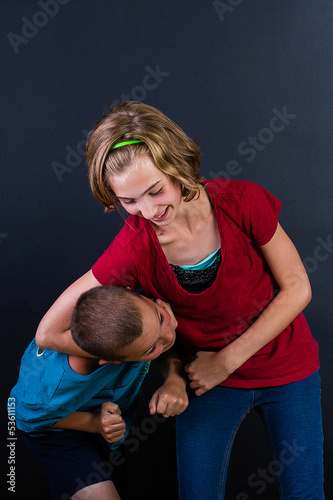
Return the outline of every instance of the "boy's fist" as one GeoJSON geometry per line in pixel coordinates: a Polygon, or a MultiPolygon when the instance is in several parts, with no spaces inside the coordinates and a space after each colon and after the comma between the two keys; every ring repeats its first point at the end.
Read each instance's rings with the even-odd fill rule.
{"type": "Polygon", "coordinates": [[[116,442],[123,438],[126,430],[126,426],[124,421],[121,416],[121,412],[118,405],[114,403],[110,402],[104,402],[101,407],[101,411],[96,415],[97,422],[97,426],[104,439],[110,443],[116,442]]]}

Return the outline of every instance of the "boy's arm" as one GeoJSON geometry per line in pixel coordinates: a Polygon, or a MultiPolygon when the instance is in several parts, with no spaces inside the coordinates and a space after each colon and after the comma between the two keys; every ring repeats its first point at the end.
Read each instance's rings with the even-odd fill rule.
{"type": "Polygon", "coordinates": [[[176,350],[171,348],[170,350],[161,355],[156,361],[161,372],[165,379],[164,383],[153,395],[149,404],[150,414],[160,413],[165,417],[174,416],[179,414],[186,410],[189,402],[186,387],[187,380],[183,365],[176,350]]]}
{"type": "Polygon", "coordinates": [[[111,402],[104,402],[101,407],[101,411],[97,413],[77,411],[52,426],[53,428],[77,430],[90,433],[100,433],[109,444],[116,442],[123,438],[126,430],[126,426],[120,411],[119,406],[111,402]]]}

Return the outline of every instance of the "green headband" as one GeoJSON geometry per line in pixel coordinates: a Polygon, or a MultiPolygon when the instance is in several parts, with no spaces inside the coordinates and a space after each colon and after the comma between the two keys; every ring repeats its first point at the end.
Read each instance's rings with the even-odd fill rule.
{"type": "Polygon", "coordinates": [[[121,142],[114,145],[109,149],[111,150],[128,145],[137,143],[141,143],[145,141],[142,140],[128,140],[130,141],[121,142]]]}

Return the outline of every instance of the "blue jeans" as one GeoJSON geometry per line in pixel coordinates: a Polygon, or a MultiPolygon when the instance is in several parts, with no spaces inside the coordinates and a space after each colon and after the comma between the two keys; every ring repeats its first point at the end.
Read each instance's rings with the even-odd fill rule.
{"type": "Polygon", "coordinates": [[[272,461],[269,465],[269,474],[276,477],[281,500],[324,500],[323,485],[323,438],[320,399],[320,381],[318,371],[306,379],[285,385],[258,389],[237,389],[218,386],[198,397],[192,399],[186,411],[177,417],[176,428],[179,483],[179,500],[211,500],[224,499],[228,466],[234,438],[241,423],[251,409],[256,408],[261,415],[266,428],[272,451],[272,461]]]}

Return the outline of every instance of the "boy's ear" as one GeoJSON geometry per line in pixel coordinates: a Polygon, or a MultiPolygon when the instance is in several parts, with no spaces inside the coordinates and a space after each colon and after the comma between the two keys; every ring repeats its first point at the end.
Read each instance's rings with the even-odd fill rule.
{"type": "Polygon", "coordinates": [[[109,361],[101,359],[99,361],[99,365],[103,366],[104,365],[108,364],[109,363],[119,364],[122,362],[120,361],[109,361]]]}
{"type": "Polygon", "coordinates": [[[108,364],[109,362],[109,361],[101,359],[99,359],[99,365],[103,366],[104,365],[108,364]]]}

